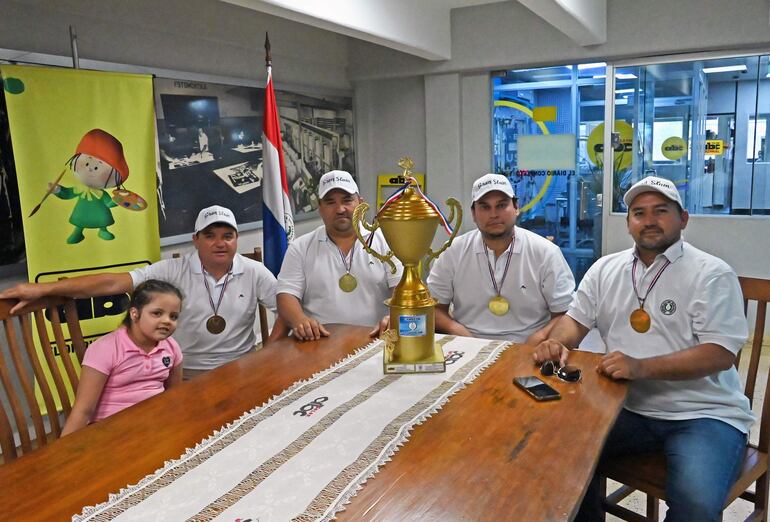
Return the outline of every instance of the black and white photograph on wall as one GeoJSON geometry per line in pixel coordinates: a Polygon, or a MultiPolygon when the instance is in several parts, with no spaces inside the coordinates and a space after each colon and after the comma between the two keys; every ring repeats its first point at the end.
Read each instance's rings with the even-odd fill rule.
{"type": "MultiPolygon", "coordinates": [[[[189,240],[197,213],[202,208],[215,204],[226,206],[233,211],[242,230],[259,228],[262,217],[262,121],[264,90],[260,88],[196,81],[155,78],[155,96],[159,145],[161,198],[160,233],[162,244],[167,245],[189,240]]],[[[317,187],[320,176],[329,170],[342,169],[356,176],[354,142],[352,98],[341,96],[315,96],[276,90],[276,100],[279,108],[286,172],[295,221],[314,217],[318,208],[317,187]]]]}

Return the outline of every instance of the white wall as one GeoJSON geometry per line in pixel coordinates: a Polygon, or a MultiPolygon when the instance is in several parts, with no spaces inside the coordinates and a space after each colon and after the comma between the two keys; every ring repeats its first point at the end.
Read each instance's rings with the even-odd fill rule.
{"type": "MultiPolygon", "coordinates": [[[[491,161],[489,70],[675,53],[709,49],[725,50],[770,47],[767,0],[741,0],[738,4],[716,0],[611,0],[608,4],[608,35],[606,44],[581,48],[517,2],[503,2],[452,10],[452,60],[432,62],[293,22],[211,0],[134,0],[127,2],[88,0],[0,0],[0,48],[64,55],[69,54],[68,25],[77,26],[81,57],[263,81],[262,45],[265,31],[270,29],[277,87],[282,83],[344,89],[354,86],[358,145],[358,167],[363,195],[374,202],[375,174],[395,171],[398,158],[408,153],[428,173],[428,192],[441,202],[450,194],[464,202],[467,229],[470,224],[468,193],[471,181],[489,170],[491,161]]],[[[770,264],[758,261],[770,257],[770,236],[765,218],[718,219],[694,217],[686,235],[691,242],[726,258],[741,273],[770,278],[770,264]],[[754,255],[745,255],[745,237],[752,238],[754,255]]],[[[605,253],[628,245],[623,216],[606,216],[605,253]]],[[[246,232],[241,239],[242,252],[262,241],[259,232],[246,232]]],[[[299,233],[318,223],[297,226],[299,233]]]]}
{"type": "MultiPolygon", "coordinates": [[[[378,105],[398,108],[400,114],[409,114],[417,126],[420,113],[426,115],[425,137],[418,137],[413,143],[416,148],[424,141],[429,194],[442,202],[449,194],[461,200],[466,212],[465,231],[471,226],[468,192],[473,179],[488,171],[491,165],[491,94],[489,72],[497,69],[573,63],[710,50],[770,49],[769,7],[766,0],[746,0],[736,4],[714,0],[611,0],[608,4],[608,38],[605,44],[581,48],[517,2],[505,2],[458,9],[452,12],[452,60],[431,62],[351,39],[349,74],[359,96],[364,90],[377,91],[378,105]],[[399,78],[408,78],[411,83],[415,77],[424,77],[424,100],[413,96],[404,97],[399,78]]],[[[727,260],[739,274],[770,278],[770,248],[769,217],[713,218],[695,216],[691,220],[686,235],[690,242],[727,260]],[[746,253],[747,237],[752,240],[752,256],[746,253]]],[[[403,132],[404,121],[375,120],[358,120],[358,135],[366,134],[370,143],[394,143],[395,136],[403,132]]],[[[603,253],[617,251],[630,245],[624,215],[605,215],[603,253]]],[[[361,165],[360,172],[366,176],[376,165],[361,165]]]]}
{"type": "Polygon", "coordinates": [[[387,173],[397,173],[401,171],[397,164],[402,156],[410,156],[415,164],[415,172],[424,172],[426,163],[426,124],[424,98],[425,94],[424,80],[421,76],[395,80],[363,81],[355,85],[354,109],[356,118],[357,146],[357,164],[361,194],[373,206],[376,202],[376,175],[387,173]],[[388,132],[381,131],[388,128],[388,132]]]}
{"type": "Polygon", "coordinates": [[[530,66],[594,61],[598,58],[624,58],[703,50],[727,49],[770,44],[770,31],[768,27],[769,7],[766,0],[741,0],[734,2],[719,0],[609,0],[607,4],[607,42],[600,45],[582,47],[517,2],[509,1],[452,10],[452,59],[441,62],[431,62],[361,41],[351,40],[349,76],[352,80],[465,71],[473,71],[508,68],[512,66],[530,66]]]}
{"type": "Polygon", "coordinates": [[[77,30],[79,54],[81,58],[175,70],[235,77],[265,82],[264,45],[265,31],[270,32],[276,88],[280,88],[282,82],[320,87],[350,88],[346,71],[348,56],[346,37],[283,19],[213,0],[133,0],[129,1],[75,0],[0,0],[0,48],[69,56],[70,50],[68,27],[73,24],[77,30]]]}
{"type": "MultiPolygon", "coordinates": [[[[13,54],[21,62],[35,58],[28,53],[63,56],[70,56],[69,24],[76,27],[80,59],[215,76],[251,83],[265,81],[264,47],[265,30],[270,32],[276,87],[339,94],[352,92],[346,71],[348,63],[348,39],[343,36],[214,0],[133,0],[129,2],[90,0],[0,0],[0,48],[21,51],[13,54]]],[[[0,268],[0,288],[25,279],[24,265],[0,268]]],[[[239,252],[249,252],[262,244],[261,229],[242,233],[239,239],[239,252]]],[[[162,248],[162,258],[168,258],[174,253],[185,253],[193,248],[191,242],[162,248]]],[[[320,219],[296,223],[296,233],[302,234],[318,226],[320,219]]]]}
{"type": "MultiPolygon", "coordinates": [[[[752,218],[745,216],[714,217],[710,216],[691,216],[689,223],[683,234],[684,239],[699,248],[723,259],[730,264],[738,275],[763,278],[770,278],[770,264],[767,260],[770,256],[770,247],[768,239],[770,235],[770,221],[766,218],[752,218]]],[[[632,246],[633,242],[627,231],[625,214],[614,214],[605,219],[604,231],[608,241],[604,252],[615,252],[632,246]]]]}

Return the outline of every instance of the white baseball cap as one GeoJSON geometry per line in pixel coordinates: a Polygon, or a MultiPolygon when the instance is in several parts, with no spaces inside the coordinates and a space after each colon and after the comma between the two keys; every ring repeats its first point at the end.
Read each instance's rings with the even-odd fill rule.
{"type": "Polygon", "coordinates": [[[199,213],[195,223],[194,233],[197,233],[209,226],[216,223],[220,223],[230,226],[237,231],[237,223],[233,213],[230,209],[217,205],[215,205],[202,209],[199,213]]]}
{"type": "Polygon", "coordinates": [[[323,198],[330,190],[336,189],[340,189],[350,194],[355,194],[359,193],[359,189],[354,179],[348,172],[340,170],[333,170],[326,173],[320,178],[319,185],[319,198],[323,198]]]}
{"type": "Polygon", "coordinates": [[[482,198],[486,194],[491,191],[498,191],[502,192],[509,197],[514,198],[515,194],[508,178],[499,174],[488,173],[478,179],[473,183],[472,192],[472,201],[475,202],[482,198]]]}
{"type": "Polygon", "coordinates": [[[673,182],[667,179],[652,176],[648,176],[635,184],[625,193],[623,200],[626,206],[630,206],[632,202],[639,194],[653,191],[658,192],[668,199],[678,204],[680,208],[684,208],[679,192],[673,182]]]}

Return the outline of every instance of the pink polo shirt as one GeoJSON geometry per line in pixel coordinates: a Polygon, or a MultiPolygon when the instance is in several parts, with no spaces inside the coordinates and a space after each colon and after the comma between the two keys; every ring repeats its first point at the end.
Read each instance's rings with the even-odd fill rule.
{"type": "Polygon", "coordinates": [[[100,338],[89,346],[84,357],[83,366],[88,366],[108,377],[92,421],[101,420],[115,413],[164,391],[164,383],[173,367],[181,364],[183,357],[178,343],[171,338],[161,341],[150,353],[146,353],[129,338],[126,327],[122,326],[113,332],[100,338]]]}

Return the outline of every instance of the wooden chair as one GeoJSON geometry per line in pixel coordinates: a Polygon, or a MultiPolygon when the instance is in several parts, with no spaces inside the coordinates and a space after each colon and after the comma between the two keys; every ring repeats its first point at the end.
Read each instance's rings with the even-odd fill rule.
{"type": "Polygon", "coordinates": [[[69,330],[70,341],[80,362],[85,354],[85,345],[79,324],[74,299],[53,297],[31,303],[19,311],[11,314],[10,310],[18,301],[11,299],[0,299],[0,321],[2,321],[8,353],[0,347],[0,378],[6,400],[0,410],[0,448],[2,452],[2,461],[6,463],[34,450],[59,437],[63,427],[57,409],[55,396],[63,410],[65,418],[72,410],[67,388],[71,388],[74,394],[78,384],[78,375],[70,356],[54,357],[54,346],[60,354],[70,354],[62,327],[61,311],[69,330]],[[38,386],[49,417],[47,427],[35,394],[35,382],[38,386]],[[43,355],[39,354],[34,344],[33,327],[37,331],[41,344],[43,355]],[[50,322],[54,338],[52,342],[46,329],[46,322],[50,322]],[[43,371],[50,373],[54,386],[53,391],[43,371]],[[18,432],[20,447],[15,446],[14,431],[18,432]],[[64,371],[60,370],[57,359],[62,359],[64,371]],[[30,430],[30,420],[34,431],[30,430]]]}
{"type": "MultiPolygon", "coordinates": [[[[603,464],[599,471],[601,476],[620,482],[623,486],[605,498],[605,507],[608,513],[628,521],[658,520],[660,499],[666,500],[666,457],[661,454],[638,454],[621,457],[603,464]],[[640,515],[618,504],[635,490],[646,493],[646,516],[640,515]]],[[[754,503],[754,510],[748,519],[768,521],[768,453],[770,449],[770,394],[765,389],[762,412],[759,427],[759,441],[757,445],[749,444],[741,471],[725,502],[725,508],[739,497],[754,503]],[[756,481],[755,491],[748,491],[748,487],[756,481]]],[[[744,299],[744,312],[748,310],[748,301],[757,301],[757,311],[754,333],[745,389],[745,393],[752,405],[765,327],[767,304],[770,299],[770,280],[743,277],[739,277],[744,299]]],[[[735,365],[740,362],[740,352],[735,365]]]]}
{"type": "MultiPolygon", "coordinates": [[[[269,327],[267,317],[267,311],[264,305],[259,304],[259,313],[260,331],[263,345],[267,342],[269,335],[269,327]]],[[[256,261],[261,262],[263,261],[262,252],[260,247],[254,247],[253,253],[244,253],[243,256],[256,261]]]]}

